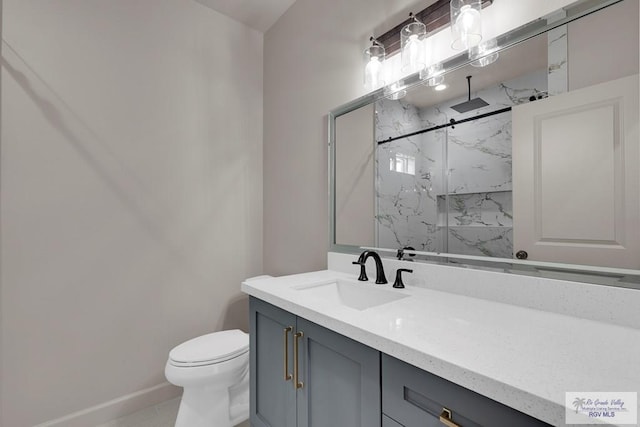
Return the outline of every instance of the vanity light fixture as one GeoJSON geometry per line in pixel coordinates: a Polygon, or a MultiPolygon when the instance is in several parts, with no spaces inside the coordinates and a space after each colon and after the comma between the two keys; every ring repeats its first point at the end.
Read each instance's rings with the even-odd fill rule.
{"type": "Polygon", "coordinates": [[[383,63],[385,59],[385,48],[373,35],[370,39],[372,45],[364,51],[364,60],[365,64],[364,73],[364,86],[367,91],[372,91],[384,86],[383,69],[383,63]]]}
{"type": "Polygon", "coordinates": [[[469,59],[474,60],[469,64],[475,67],[484,67],[489,65],[495,62],[499,57],[497,42],[496,38],[484,41],[473,47],[469,48],[469,59]]]}
{"type": "Polygon", "coordinates": [[[481,31],[479,19],[479,8],[490,6],[495,0],[436,0],[431,5],[412,15],[406,20],[379,36],[369,38],[373,45],[364,51],[364,86],[368,93],[384,87],[384,96],[401,96],[404,84],[400,83],[392,85],[388,84],[397,79],[419,71],[424,84],[434,87],[443,83],[442,65],[438,64],[430,66],[432,51],[429,47],[430,38],[426,34],[433,34],[451,24],[452,28],[456,22],[467,25],[465,43],[467,49],[481,41],[481,31]],[[462,11],[458,10],[457,15],[453,16],[453,1],[457,2],[469,7],[462,11]],[[398,52],[402,53],[400,58],[386,59],[398,52]],[[477,38],[473,37],[477,31],[477,38]]]}
{"type": "Polygon", "coordinates": [[[480,12],[482,5],[481,0],[451,0],[450,5],[451,27],[453,39],[451,47],[455,50],[463,50],[472,48],[481,42],[482,38],[482,25],[480,12]]]}
{"type": "Polygon", "coordinates": [[[422,70],[426,65],[426,47],[424,42],[426,37],[426,25],[420,21],[410,12],[409,17],[412,21],[403,27],[400,33],[401,45],[401,59],[402,65],[400,70],[404,73],[412,73],[422,70]]]}

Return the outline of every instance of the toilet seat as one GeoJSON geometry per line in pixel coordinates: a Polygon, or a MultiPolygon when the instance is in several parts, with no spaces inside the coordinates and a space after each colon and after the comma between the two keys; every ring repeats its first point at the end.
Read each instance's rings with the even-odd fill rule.
{"type": "Polygon", "coordinates": [[[198,367],[216,364],[228,361],[249,352],[249,335],[237,329],[212,333],[198,337],[183,343],[175,347],[169,354],[169,363],[174,366],[179,367],[198,367]]]}

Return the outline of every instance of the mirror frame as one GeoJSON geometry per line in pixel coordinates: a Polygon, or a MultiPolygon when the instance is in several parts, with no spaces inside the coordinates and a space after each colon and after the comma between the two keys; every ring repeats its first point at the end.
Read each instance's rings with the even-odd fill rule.
{"type": "MultiPolygon", "coordinates": [[[[563,273],[583,273],[588,276],[583,279],[568,279],[592,283],[597,282],[596,277],[605,276],[632,277],[631,283],[640,283],[640,270],[636,270],[573,264],[566,264],[537,261],[497,258],[489,257],[415,251],[404,251],[409,255],[419,255],[430,261],[473,268],[497,268],[506,272],[522,274],[536,267],[563,273]]],[[[329,252],[357,254],[366,249],[380,251],[388,257],[396,255],[398,249],[391,249],[340,244],[336,241],[336,179],[335,175],[336,153],[336,119],[344,115],[385,97],[384,87],[331,110],[328,114],[328,124],[329,198],[329,252]]],[[[532,38],[625,0],[582,0],[563,8],[567,13],[566,17],[549,22],[550,15],[540,17],[533,21],[497,37],[498,53],[532,38]]],[[[470,64],[473,60],[468,58],[467,51],[446,59],[442,62],[445,75],[470,64]]],[[[403,78],[407,91],[421,84],[420,73],[417,72],[403,78]]]]}

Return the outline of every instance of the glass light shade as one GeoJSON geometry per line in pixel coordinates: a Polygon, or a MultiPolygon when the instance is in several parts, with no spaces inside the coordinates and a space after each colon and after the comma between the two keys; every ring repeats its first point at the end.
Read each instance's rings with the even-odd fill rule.
{"type": "Polygon", "coordinates": [[[469,49],[469,59],[474,60],[469,64],[475,67],[484,67],[493,63],[499,58],[498,48],[496,39],[491,39],[486,41],[482,42],[475,46],[469,49]]]}
{"type": "Polygon", "coordinates": [[[414,21],[403,27],[401,31],[401,71],[404,73],[411,73],[419,71],[425,67],[426,47],[424,41],[426,37],[426,26],[422,23],[418,21],[414,21]]]}
{"type": "Polygon", "coordinates": [[[481,8],[481,0],[451,0],[450,7],[451,27],[453,39],[451,47],[455,50],[465,50],[477,45],[482,39],[481,8]]]}
{"type": "Polygon", "coordinates": [[[364,70],[364,86],[367,91],[372,91],[384,86],[383,63],[385,59],[385,48],[379,45],[375,44],[364,51],[364,61],[365,65],[364,70]]]}
{"type": "Polygon", "coordinates": [[[405,97],[407,93],[406,86],[402,80],[400,80],[385,87],[384,92],[385,97],[391,100],[398,100],[405,97]]]}
{"type": "Polygon", "coordinates": [[[424,84],[428,86],[433,87],[443,84],[445,79],[443,74],[444,72],[442,63],[438,63],[430,66],[421,72],[420,77],[424,84]]]}

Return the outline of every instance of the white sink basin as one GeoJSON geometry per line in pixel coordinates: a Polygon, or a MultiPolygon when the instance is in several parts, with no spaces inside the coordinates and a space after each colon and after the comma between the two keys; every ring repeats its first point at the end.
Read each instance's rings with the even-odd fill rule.
{"type": "Polygon", "coordinates": [[[380,289],[380,286],[390,287],[390,285],[377,285],[370,282],[359,282],[354,280],[342,279],[331,280],[295,286],[294,289],[304,293],[305,297],[323,299],[337,305],[343,305],[358,310],[363,310],[378,306],[410,296],[394,289],[380,289]]]}

